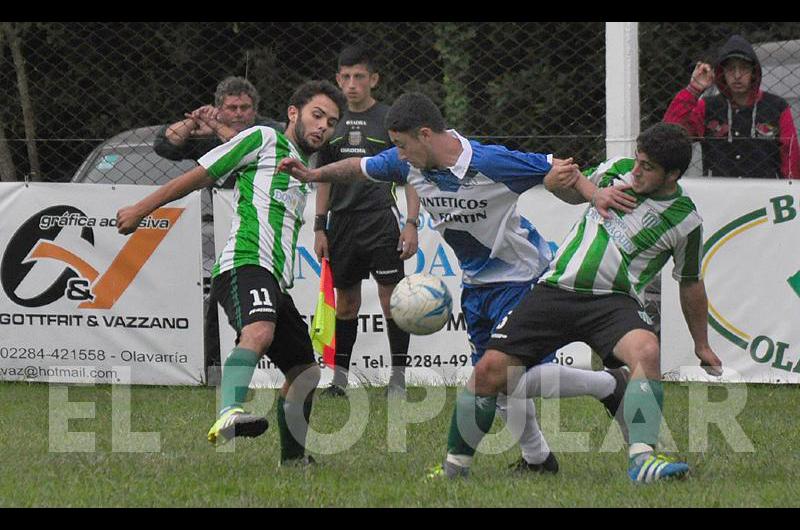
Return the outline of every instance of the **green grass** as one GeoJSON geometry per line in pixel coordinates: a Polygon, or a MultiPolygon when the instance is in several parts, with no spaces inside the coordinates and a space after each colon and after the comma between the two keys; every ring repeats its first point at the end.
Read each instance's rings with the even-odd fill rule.
{"type": "MultiPolygon", "coordinates": [[[[626,477],[627,458],[624,450],[602,451],[610,423],[600,403],[587,397],[559,401],[560,419],[554,420],[552,401],[539,408],[548,440],[559,439],[557,432],[587,432],[588,451],[569,452],[555,448],[561,468],[557,476],[515,476],[506,469],[519,455],[517,447],[498,454],[478,454],[468,481],[425,480],[426,469],[441,461],[456,389],[448,387],[446,404],[433,419],[408,426],[407,452],[389,452],[386,401],[380,388],[368,388],[370,412],[364,433],[351,448],[335,454],[318,454],[319,465],[310,469],[278,467],[279,449],[273,390],[258,391],[250,408],[258,413],[269,409],[270,430],[259,438],[237,440],[232,449],[215,450],[204,438],[214,417],[216,390],[208,387],[132,387],[130,420],[132,432],[159,432],[158,452],[122,452],[112,450],[112,387],[69,387],[69,402],[94,402],[95,417],[69,420],[69,433],[95,432],[94,452],[54,452],[49,449],[65,439],[56,422],[50,422],[50,387],[44,384],[0,383],[0,469],[5,480],[0,481],[0,506],[200,507],[205,506],[238,507],[467,507],[539,507],[763,507],[800,505],[799,457],[796,413],[800,408],[800,394],[794,386],[747,385],[747,406],[735,417],[754,447],[754,452],[736,452],[716,425],[709,426],[706,451],[689,450],[689,388],[704,389],[697,385],[665,383],[667,426],[680,454],[693,468],[687,481],[635,486],[626,477]]],[[[319,433],[334,434],[346,424],[350,409],[345,399],[317,399],[310,425],[319,433]]],[[[710,402],[720,402],[729,395],[724,387],[710,387],[710,402]]],[[[413,387],[410,399],[422,400],[426,391],[413,387]]]]}

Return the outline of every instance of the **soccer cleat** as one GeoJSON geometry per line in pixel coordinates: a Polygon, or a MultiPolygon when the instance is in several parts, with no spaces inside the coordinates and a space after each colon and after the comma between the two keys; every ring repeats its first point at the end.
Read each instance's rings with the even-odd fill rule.
{"type": "Polygon", "coordinates": [[[629,477],[636,483],[648,483],[660,480],[675,478],[681,478],[687,474],[689,470],[688,464],[662,454],[655,454],[651,452],[647,452],[636,456],[632,461],[629,467],[628,472],[629,477]]]}
{"type": "Polygon", "coordinates": [[[345,397],[346,393],[345,389],[337,385],[332,384],[321,392],[321,396],[328,397],[345,397]]]}
{"type": "Polygon", "coordinates": [[[207,435],[209,441],[213,444],[219,443],[223,444],[236,436],[255,437],[264,433],[268,427],[268,422],[266,418],[250,414],[238,407],[233,407],[223,413],[212,426],[207,435]]]}
{"type": "Polygon", "coordinates": [[[281,460],[280,465],[282,467],[312,467],[317,464],[316,460],[310,455],[304,455],[304,456],[296,458],[281,460]]]}
{"type": "Polygon", "coordinates": [[[445,460],[443,464],[439,464],[429,469],[425,478],[432,479],[437,479],[443,477],[450,479],[453,479],[461,477],[467,477],[469,473],[469,468],[455,464],[445,460]]]}
{"type": "Polygon", "coordinates": [[[628,368],[624,366],[620,368],[608,369],[604,370],[614,377],[616,384],[614,389],[609,396],[601,400],[607,411],[612,418],[615,418],[620,427],[623,436],[626,443],[629,443],[629,438],[628,429],[624,419],[623,402],[624,396],[630,375],[628,368]]]}
{"type": "Polygon", "coordinates": [[[514,472],[530,472],[544,474],[544,473],[555,474],[557,473],[559,468],[557,459],[551,451],[542,463],[534,464],[528,462],[522,457],[508,467],[514,472]]]}

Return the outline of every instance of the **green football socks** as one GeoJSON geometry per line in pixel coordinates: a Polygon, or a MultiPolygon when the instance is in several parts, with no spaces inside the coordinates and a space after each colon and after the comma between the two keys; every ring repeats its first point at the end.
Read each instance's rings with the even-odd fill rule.
{"type": "Polygon", "coordinates": [[[657,444],[662,416],[663,402],[663,387],[661,381],[645,379],[631,379],[628,384],[623,398],[624,418],[629,431],[630,444],[646,444],[653,447],[657,444]]]}
{"type": "Polygon", "coordinates": [[[496,410],[496,397],[483,397],[477,396],[465,388],[457,397],[448,437],[448,454],[473,456],[479,443],[492,426],[496,410]]]}
{"type": "Polygon", "coordinates": [[[226,409],[232,407],[240,407],[246,399],[249,385],[260,357],[257,352],[247,349],[235,347],[224,363],[221,384],[221,400],[220,413],[226,409]]]}

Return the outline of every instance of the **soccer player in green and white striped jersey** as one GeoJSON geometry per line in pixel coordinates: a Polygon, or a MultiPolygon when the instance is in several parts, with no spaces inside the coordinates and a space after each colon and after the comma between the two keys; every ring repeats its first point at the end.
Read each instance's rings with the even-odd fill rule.
{"type": "Polygon", "coordinates": [[[126,235],[135,231],[141,220],[160,206],[229,176],[236,179],[233,201],[237,204],[228,241],[212,271],[212,296],[221,304],[237,334],[237,345],[224,362],[219,417],[207,435],[210,443],[224,442],[235,436],[258,436],[268,428],[267,419],[243,411],[242,407],[252,375],[261,356],[266,354],[287,377],[279,396],[278,417],[282,463],[306,462],[305,441],[312,404],[312,396],[320,377],[307,328],[287,291],[292,287],[296,245],[308,191],[307,185],[276,169],[281,160],[291,157],[305,161],[329,140],[347,102],[342,93],[329,81],[309,81],[300,86],[291,97],[287,111],[289,123],[284,134],[269,127],[256,126],[243,130],[229,141],[213,149],[199,159],[199,166],[169,182],[135,205],[122,208],[117,214],[118,231],[126,235]]]}
{"type": "Polygon", "coordinates": [[[642,305],[643,290],[672,256],[675,265],[672,276],[680,283],[680,302],[702,366],[713,375],[721,374],[721,362],[709,345],[707,333],[707,300],[700,267],[702,256],[702,220],[690,198],[684,195],[678,181],[691,160],[691,142],[680,126],[660,123],[643,132],[637,140],[636,159],[617,158],[606,162],[584,175],[576,175],[572,187],[551,190],[563,200],[571,203],[592,202],[570,232],[536,286],[495,330],[483,356],[457,401],[448,441],[448,451],[443,468],[449,477],[466,475],[479,442],[492,424],[497,393],[528,397],[531,385],[520,367],[531,365],[558,348],[577,340],[589,344],[609,366],[622,361],[632,372],[620,409],[630,442],[628,477],[639,483],[686,475],[689,465],[654,452],[662,416],[663,391],[660,380],[660,345],[642,305]],[[606,210],[610,198],[622,190],[629,198],[626,207],[606,210]]]}

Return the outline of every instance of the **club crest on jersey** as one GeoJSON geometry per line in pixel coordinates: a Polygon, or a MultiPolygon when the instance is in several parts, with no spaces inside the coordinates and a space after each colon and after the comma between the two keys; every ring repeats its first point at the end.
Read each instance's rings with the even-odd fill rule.
{"type": "Polygon", "coordinates": [[[360,130],[351,130],[348,134],[348,143],[351,145],[360,145],[362,142],[362,134],[360,130]]]}
{"type": "Polygon", "coordinates": [[[652,229],[660,224],[661,220],[657,213],[656,213],[651,210],[644,214],[643,219],[643,225],[645,228],[652,229]]]}

